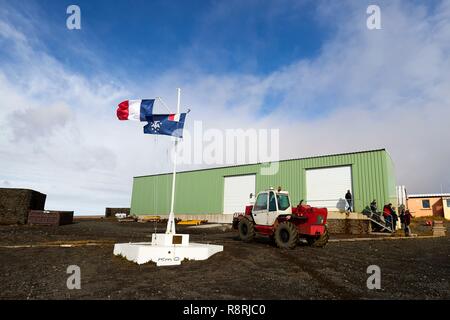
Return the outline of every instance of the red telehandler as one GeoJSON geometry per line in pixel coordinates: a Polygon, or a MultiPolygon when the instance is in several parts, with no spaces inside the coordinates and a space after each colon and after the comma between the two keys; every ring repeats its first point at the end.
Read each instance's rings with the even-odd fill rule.
{"type": "Polygon", "coordinates": [[[254,204],[246,206],[245,213],[235,213],[233,217],[233,228],[238,230],[240,239],[247,242],[253,240],[257,234],[259,235],[268,236],[275,241],[276,245],[280,248],[291,249],[297,245],[300,238],[304,238],[310,246],[323,247],[328,243],[329,236],[326,224],[328,212],[326,208],[317,208],[306,205],[302,205],[302,200],[296,207],[292,207],[288,192],[271,189],[259,193],[254,204]]]}

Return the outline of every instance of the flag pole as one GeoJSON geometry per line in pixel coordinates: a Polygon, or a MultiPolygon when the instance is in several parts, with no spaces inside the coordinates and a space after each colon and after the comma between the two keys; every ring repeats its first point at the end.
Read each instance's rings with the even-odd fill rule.
{"type": "MultiPolygon", "coordinates": [[[[166,234],[176,234],[175,225],[174,206],[175,194],[176,172],[177,156],[177,152],[178,138],[174,136],[174,163],[173,170],[172,183],[171,204],[169,217],[167,225],[166,234]]],[[[177,114],[181,113],[180,112],[180,105],[181,89],[177,87],[177,114]]]]}

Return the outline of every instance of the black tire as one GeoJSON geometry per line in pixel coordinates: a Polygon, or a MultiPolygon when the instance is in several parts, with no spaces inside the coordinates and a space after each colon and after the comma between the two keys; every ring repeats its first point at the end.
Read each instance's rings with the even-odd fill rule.
{"type": "Polygon", "coordinates": [[[275,242],[278,247],[284,249],[292,249],[297,245],[298,239],[298,232],[297,228],[293,223],[289,222],[283,222],[278,225],[278,226],[275,231],[274,236],[275,242]]]}
{"type": "Polygon", "coordinates": [[[238,224],[238,228],[239,236],[242,241],[248,242],[253,240],[254,239],[256,234],[255,231],[253,222],[246,218],[242,218],[238,224]]]}
{"type": "Polygon", "coordinates": [[[307,238],[307,241],[310,246],[315,247],[323,247],[328,243],[329,237],[329,233],[327,227],[325,227],[325,232],[321,235],[318,237],[311,237],[307,238]]]}

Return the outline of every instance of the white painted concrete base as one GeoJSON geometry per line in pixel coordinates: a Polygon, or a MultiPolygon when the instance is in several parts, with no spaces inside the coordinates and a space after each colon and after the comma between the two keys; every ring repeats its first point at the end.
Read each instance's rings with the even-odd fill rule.
{"type": "Polygon", "coordinates": [[[328,214],[327,219],[344,219],[351,220],[349,219],[358,220],[367,220],[368,218],[364,215],[362,213],[352,212],[348,213],[336,211],[328,211],[328,214]]]}
{"type": "Polygon", "coordinates": [[[128,260],[140,264],[146,263],[152,261],[158,266],[180,265],[184,259],[191,260],[205,260],[216,253],[223,251],[223,245],[214,245],[195,243],[189,243],[189,234],[152,234],[152,242],[130,243],[119,243],[114,245],[114,255],[125,257],[128,260]]]}

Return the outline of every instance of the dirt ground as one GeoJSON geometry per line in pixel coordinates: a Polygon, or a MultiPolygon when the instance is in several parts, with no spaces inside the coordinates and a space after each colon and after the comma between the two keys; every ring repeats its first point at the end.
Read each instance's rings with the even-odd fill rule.
{"type": "MultiPolygon", "coordinates": [[[[417,239],[339,242],[331,242],[324,248],[312,248],[302,244],[294,250],[281,251],[263,237],[252,243],[243,243],[237,240],[235,231],[230,230],[224,231],[219,228],[197,229],[178,227],[177,231],[190,233],[192,241],[224,245],[224,250],[205,261],[189,261],[175,267],[157,267],[151,263],[140,266],[113,255],[113,242],[148,241],[153,230],[164,231],[164,225],[156,226],[152,223],[119,223],[113,220],[104,219],[95,221],[80,221],[73,224],[59,227],[31,226],[0,226],[0,299],[7,299],[450,299],[450,237],[417,239]],[[61,243],[90,240],[103,243],[99,246],[11,248],[3,247],[12,245],[61,243]],[[81,290],[68,290],[66,284],[68,276],[66,272],[69,265],[78,265],[81,269],[81,290]],[[381,290],[367,290],[366,281],[369,276],[366,272],[369,265],[378,265],[381,269],[381,290]]],[[[344,236],[332,236],[338,240],[344,236]]]]}

